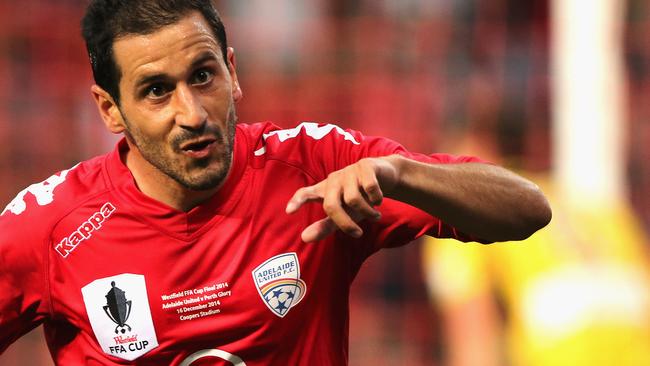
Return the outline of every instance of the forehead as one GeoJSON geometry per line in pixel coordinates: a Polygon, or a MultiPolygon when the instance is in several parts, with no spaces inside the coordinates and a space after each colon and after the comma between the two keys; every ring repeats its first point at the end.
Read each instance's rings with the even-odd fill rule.
{"type": "Polygon", "coordinates": [[[167,71],[172,72],[177,68],[185,64],[200,53],[213,52],[218,60],[222,57],[221,50],[218,42],[215,38],[209,25],[203,16],[198,12],[191,12],[175,23],[161,28],[153,33],[142,35],[128,35],[117,39],[113,45],[113,49],[115,60],[121,72],[123,81],[127,81],[145,73],[154,72],[158,73],[167,71]]]}

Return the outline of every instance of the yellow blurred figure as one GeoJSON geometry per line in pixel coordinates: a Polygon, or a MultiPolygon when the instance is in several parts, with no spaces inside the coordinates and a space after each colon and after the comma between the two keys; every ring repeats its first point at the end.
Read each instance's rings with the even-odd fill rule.
{"type": "Polygon", "coordinates": [[[481,366],[492,365],[535,366],[650,366],[650,265],[646,251],[650,243],[626,204],[569,206],[553,197],[552,190],[546,187],[545,192],[550,199],[554,214],[551,224],[524,242],[514,243],[499,243],[487,246],[476,244],[459,244],[444,240],[427,239],[424,248],[424,265],[431,296],[443,315],[448,366],[481,366]]]}

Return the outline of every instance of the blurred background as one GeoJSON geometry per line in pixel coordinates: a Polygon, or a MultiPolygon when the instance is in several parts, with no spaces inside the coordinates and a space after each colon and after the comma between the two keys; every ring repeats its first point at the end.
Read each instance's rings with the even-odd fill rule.
{"type": "MultiPolygon", "coordinates": [[[[353,286],[350,331],[350,365],[528,366],[533,365],[650,365],[650,290],[648,253],[650,222],[650,3],[646,0],[336,0],[216,0],[226,25],[230,43],[237,52],[238,72],[245,97],[238,107],[240,122],[271,120],[286,128],[303,121],[326,122],[396,139],[412,151],[472,154],[509,167],[540,184],[551,200],[555,214],[552,224],[523,244],[503,243],[487,246],[429,239],[400,249],[383,251],[369,260],[353,286]]],[[[78,26],[86,0],[0,0],[0,206],[6,205],[21,189],[77,162],[112,149],[117,139],[105,130],[89,94],[91,74],[78,26]]],[[[0,365],[52,365],[39,328],[0,354],[0,365]]]]}

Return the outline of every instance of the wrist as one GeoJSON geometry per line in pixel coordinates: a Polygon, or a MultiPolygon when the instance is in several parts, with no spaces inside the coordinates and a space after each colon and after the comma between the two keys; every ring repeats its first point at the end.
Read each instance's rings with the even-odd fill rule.
{"type": "Polygon", "coordinates": [[[397,154],[377,158],[379,161],[377,175],[384,196],[388,197],[392,196],[394,192],[399,191],[402,183],[402,175],[405,168],[405,158],[397,154]]]}

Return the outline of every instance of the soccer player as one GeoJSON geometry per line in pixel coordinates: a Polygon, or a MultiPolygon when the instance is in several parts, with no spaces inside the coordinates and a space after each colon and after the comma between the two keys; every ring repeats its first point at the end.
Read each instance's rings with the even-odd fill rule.
{"type": "Polygon", "coordinates": [[[60,365],[193,365],[224,362],[235,365],[343,365],[347,363],[348,294],[351,282],[365,259],[381,248],[401,246],[424,234],[485,242],[523,239],[548,223],[552,212],[538,186],[504,169],[471,158],[409,152],[395,142],[330,125],[306,123],[285,131],[270,123],[236,124],[235,104],[242,99],[233,49],[228,47],[224,28],[210,0],[92,0],[83,21],[83,30],[96,83],[90,90],[109,132],[125,135],[113,151],[76,165],[22,191],[0,214],[0,350],[39,324],[44,324],[47,341],[55,362],[60,365]]]}

